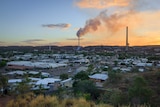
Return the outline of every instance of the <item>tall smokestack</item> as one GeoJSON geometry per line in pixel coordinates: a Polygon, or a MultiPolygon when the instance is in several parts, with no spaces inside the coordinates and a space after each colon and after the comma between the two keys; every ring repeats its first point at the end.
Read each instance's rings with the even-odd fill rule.
{"type": "Polygon", "coordinates": [[[126,51],[128,51],[129,44],[128,41],[128,25],[126,28],[126,51]]]}
{"type": "Polygon", "coordinates": [[[51,46],[49,44],[49,51],[51,51],[51,46]]]}
{"type": "Polygon", "coordinates": [[[78,36],[78,47],[80,47],[80,36],[78,36]]]}

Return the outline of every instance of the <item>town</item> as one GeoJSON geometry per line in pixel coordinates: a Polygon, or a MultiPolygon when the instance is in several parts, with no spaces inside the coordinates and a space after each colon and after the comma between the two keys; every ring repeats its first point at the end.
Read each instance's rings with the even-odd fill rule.
{"type": "MultiPolygon", "coordinates": [[[[10,95],[14,95],[21,94],[29,92],[33,92],[37,94],[52,95],[52,94],[57,95],[62,98],[69,98],[75,96],[87,96],[83,94],[85,94],[92,100],[96,101],[100,99],[102,101],[106,104],[106,99],[102,98],[107,92],[111,92],[119,90],[118,92],[128,92],[130,86],[130,82],[137,76],[147,76],[152,74],[155,79],[157,75],[157,81],[152,80],[156,83],[148,83],[155,86],[149,87],[154,91],[154,96],[148,96],[152,99],[159,95],[159,89],[155,87],[159,87],[160,72],[160,46],[138,46],[130,47],[126,50],[126,46],[90,46],[86,47],[68,46],[64,46],[60,47],[56,46],[35,46],[37,47],[27,46],[22,47],[20,46],[11,46],[9,47],[0,47],[0,59],[1,67],[0,71],[1,77],[1,83],[0,87],[1,91],[0,94],[2,95],[6,94],[10,95]],[[2,77],[8,78],[6,83],[2,83],[3,80],[2,77]],[[96,89],[98,90],[98,95],[96,92],[92,83],[94,84],[96,89]],[[88,80],[83,83],[81,82],[84,80],[88,80]],[[90,89],[85,87],[90,87],[90,89]]],[[[155,105],[159,104],[158,99],[154,102],[155,105]]],[[[108,102],[114,105],[116,102],[108,102]]],[[[131,100],[135,103],[138,103],[133,99],[131,100]]],[[[141,104],[146,103],[145,101],[141,104]]],[[[148,80],[150,79],[148,76],[148,80]]]]}

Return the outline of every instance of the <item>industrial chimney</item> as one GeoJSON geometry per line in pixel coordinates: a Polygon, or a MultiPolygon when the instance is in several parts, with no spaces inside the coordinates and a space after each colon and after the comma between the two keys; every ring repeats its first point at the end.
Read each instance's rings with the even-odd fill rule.
{"type": "Polygon", "coordinates": [[[126,28],[126,51],[128,51],[129,44],[128,41],[128,25],[126,28]]]}
{"type": "Polygon", "coordinates": [[[77,51],[81,50],[80,49],[80,36],[78,36],[78,42],[77,51]]]}
{"type": "Polygon", "coordinates": [[[78,36],[78,47],[80,47],[80,36],[78,36]]]}
{"type": "Polygon", "coordinates": [[[49,44],[49,51],[51,51],[51,46],[49,44]]]}

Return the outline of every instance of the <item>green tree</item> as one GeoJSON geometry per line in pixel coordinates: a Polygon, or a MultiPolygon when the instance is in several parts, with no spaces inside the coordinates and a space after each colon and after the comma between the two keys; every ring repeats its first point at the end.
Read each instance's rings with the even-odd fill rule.
{"type": "Polygon", "coordinates": [[[134,67],[134,69],[133,67],[131,71],[134,72],[139,72],[139,71],[137,67],[134,67]]]}
{"type": "Polygon", "coordinates": [[[88,67],[87,72],[90,73],[92,72],[94,68],[93,64],[90,64],[88,67]]]}
{"type": "Polygon", "coordinates": [[[82,80],[84,81],[80,81],[76,84],[75,84],[73,88],[74,90],[75,95],[80,95],[85,94],[86,95],[90,95],[90,96],[93,100],[98,98],[99,96],[98,90],[94,83],[92,81],[88,80],[82,80]]]}
{"type": "Polygon", "coordinates": [[[128,103],[128,95],[124,92],[120,91],[122,90],[117,89],[115,90],[108,90],[104,93],[102,93],[99,100],[103,103],[111,104],[115,106],[127,105],[128,103]]]}
{"type": "Polygon", "coordinates": [[[99,98],[100,102],[103,103],[110,103],[110,97],[113,92],[111,91],[105,91],[103,94],[102,92],[99,98]]]}
{"type": "Polygon", "coordinates": [[[77,81],[82,80],[88,80],[89,78],[88,74],[85,72],[83,71],[78,73],[72,78],[77,81]]]}
{"type": "Polygon", "coordinates": [[[5,62],[4,60],[0,62],[0,67],[2,67],[6,66],[6,60],[5,62]]]}
{"type": "Polygon", "coordinates": [[[68,79],[68,74],[61,74],[60,77],[61,81],[62,80],[68,79]]]}
{"type": "Polygon", "coordinates": [[[110,103],[116,107],[123,104],[124,101],[122,100],[124,100],[123,95],[123,93],[119,90],[114,90],[111,95],[109,101],[110,99],[110,103]]]}
{"type": "Polygon", "coordinates": [[[144,103],[148,104],[152,95],[152,91],[147,85],[147,84],[146,80],[142,77],[136,77],[134,81],[133,80],[133,84],[134,85],[130,86],[129,91],[129,96],[132,103],[132,104],[136,105],[140,104],[144,104],[144,103]]]}
{"type": "Polygon", "coordinates": [[[8,80],[9,79],[5,76],[1,74],[0,75],[0,89],[2,89],[2,94],[5,94],[4,92],[5,92],[6,89],[7,91],[8,80]]]}
{"type": "Polygon", "coordinates": [[[117,83],[122,77],[123,76],[119,73],[114,71],[110,71],[108,72],[109,80],[111,83],[117,83]]]}
{"type": "Polygon", "coordinates": [[[17,94],[22,94],[22,95],[30,91],[31,85],[29,83],[30,81],[28,77],[26,77],[23,81],[18,84],[15,91],[16,91],[17,94]]]}
{"type": "Polygon", "coordinates": [[[117,66],[118,65],[118,61],[114,61],[114,65],[117,66]]]}

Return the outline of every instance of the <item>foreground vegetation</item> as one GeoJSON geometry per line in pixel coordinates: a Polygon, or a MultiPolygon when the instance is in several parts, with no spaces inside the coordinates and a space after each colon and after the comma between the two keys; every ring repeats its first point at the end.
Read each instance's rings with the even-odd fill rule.
{"type": "MultiPolygon", "coordinates": [[[[10,101],[8,103],[6,107],[113,107],[112,105],[104,104],[100,103],[102,104],[95,104],[95,103],[91,101],[87,101],[83,98],[75,99],[76,98],[65,99],[61,100],[59,99],[55,96],[48,96],[40,95],[36,96],[32,93],[28,93],[28,94],[18,96],[17,98],[10,101]]],[[[149,107],[146,105],[140,105],[142,106],[137,106],[140,107],[149,107]]],[[[130,107],[130,105],[126,106],[120,106],[123,107],[130,107]]]]}
{"type": "MultiPolygon", "coordinates": [[[[36,107],[34,106],[41,107],[83,107],[81,106],[88,107],[110,107],[115,106],[113,107],[123,106],[128,107],[130,104],[130,106],[134,106],[143,105],[142,107],[156,107],[160,104],[159,93],[160,87],[160,72],[159,70],[157,71],[148,72],[142,73],[128,73],[122,74],[118,72],[111,72],[107,75],[109,75],[109,79],[105,82],[104,86],[102,89],[98,89],[92,81],[88,80],[88,76],[85,72],[81,72],[79,73],[73,78],[75,81],[72,89],[69,89],[61,87],[56,91],[52,94],[46,95],[44,90],[40,90],[37,94],[37,92],[29,93],[30,91],[26,83],[24,82],[20,83],[16,89],[16,91],[10,92],[8,92],[8,95],[10,95],[15,98],[7,103],[7,107],[36,107]]],[[[7,85],[6,80],[6,78],[1,75],[0,78],[0,88],[1,86],[4,90],[7,85]]],[[[5,91],[1,94],[5,96],[5,91]]],[[[0,103],[0,107],[2,106],[0,103]]]]}

